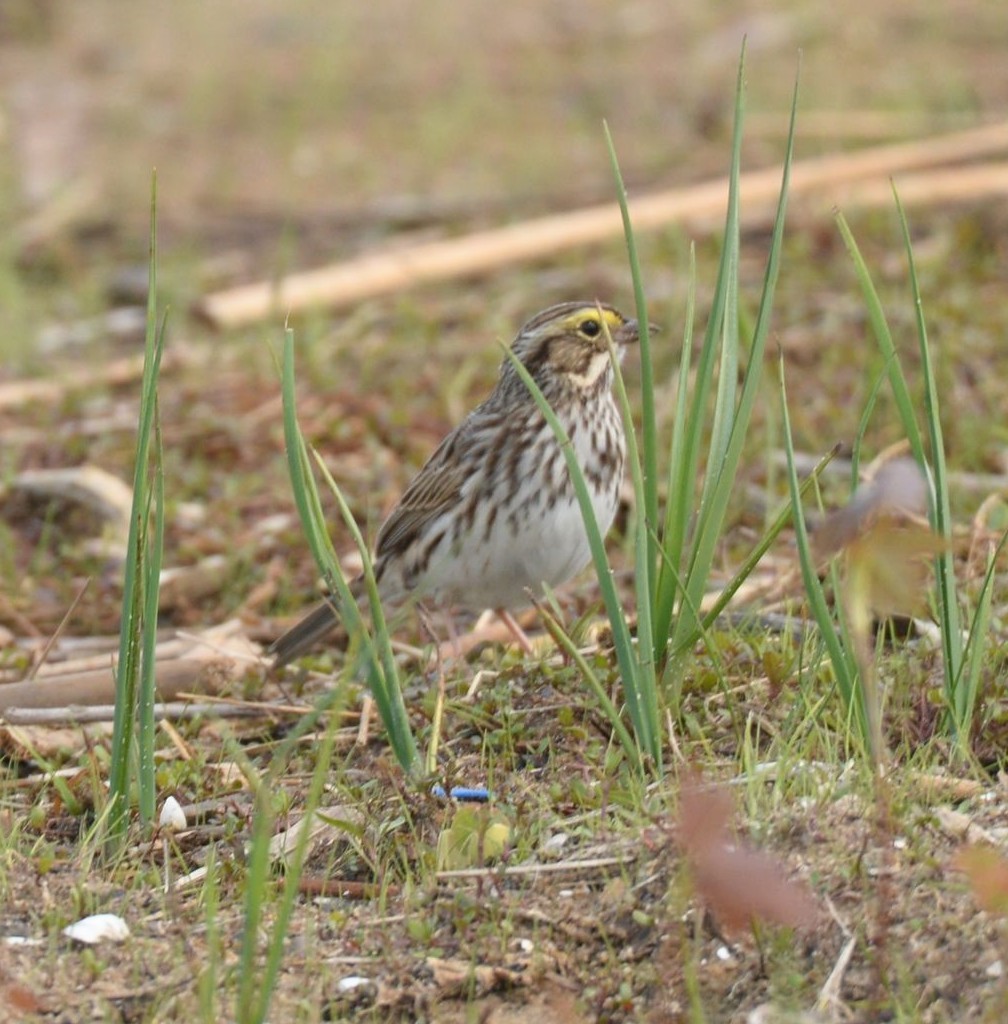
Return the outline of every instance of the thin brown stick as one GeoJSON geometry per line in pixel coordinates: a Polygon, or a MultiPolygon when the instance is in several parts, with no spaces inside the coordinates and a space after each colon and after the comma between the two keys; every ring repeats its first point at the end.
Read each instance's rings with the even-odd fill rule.
{"type": "MultiPolygon", "coordinates": [[[[967,129],[974,120],[971,114],[936,115],[932,112],[916,113],[904,110],[802,110],[799,121],[801,139],[849,140],[854,139],[889,141],[917,136],[925,132],[960,130],[967,129]]],[[[788,133],[788,115],[782,111],[772,112],[754,112],[747,114],[745,124],[746,138],[782,138],[788,133]]]]}
{"type": "MultiPolygon", "coordinates": [[[[114,720],[115,706],[111,704],[85,706],[72,704],[58,707],[10,707],[0,712],[0,720],[5,724],[24,726],[31,725],[42,725],[55,726],[110,722],[114,720]]],[[[220,718],[259,717],[258,713],[249,707],[232,707],[228,705],[208,702],[192,703],[170,702],[154,704],[154,717],[156,721],[182,720],[199,717],[220,718]]]]}
{"type": "Polygon", "coordinates": [[[79,589],[56,629],[44,645],[37,659],[25,677],[26,681],[34,679],[68,624],[91,582],[92,577],[87,577],[79,589]]]}
{"type": "MultiPolygon", "coordinates": [[[[298,882],[298,891],[304,895],[366,900],[379,898],[383,892],[382,887],[375,883],[316,876],[302,876],[298,882]]],[[[385,886],[384,891],[387,896],[397,896],[400,888],[393,884],[385,886]]]]}
{"type": "MultiPolygon", "coordinates": [[[[11,709],[60,708],[75,705],[106,705],[114,701],[115,691],[114,671],[111,663],[104,669],[70,672],[44,680],[40,678],[0,685],[0,715],[7,715],[11,709]]],[[[156,666],[156,688],[160,698],[170,700],[181,690],[213,691],[234,675],[233,664],[224,659],[210,660],[204,657],[172,659],[156,666]]]]}
{"type": "MultiPolygon", "coordinates": [[[[48,379],[15,380],[0,384],[0,410],[17,407],[37,401],[55,404],[67,394],[102,386],[113,387],[131,383],[141,378],[143,371],[144,356],[131,356],[91,368],[78,365],[69,376],[58,379],[48,379]]],[[[166,352],[162,362],[162,371],[184,364],[189,359],[181,347],[177,346],[172,352],[166,352]]]]}
{"type": "MultiPolygon", "coordinates": [[[[906,206],[968,201],[1008,195],[1008,161],[992,161],[973,165],[897,175],[894,180],[900,199],[906,206]]],[[[890,205],[893,201],[893,187],[889,180],[863,182],[842,188],[834,195],[834,204],[845,208],[854,207],[869,208],[890,205]]]]}
{"type": "Polygon", "coordinates": [[[550,875],[586,872],[598,872],[605,868],[624,866],[631,863],[636,859],[632,854],[624,856],[612,856],[539,864],[524,864],[505,866],[497,868],[476,868],[444,870],[436,872],[436,877],[439,881],[456,879],[477,878],[492,878],[501,876],[550,875]]]}
{"type": "MultiPolygon", "coordinates": [[[[620,236],[623,229],[617,204],[608,203],[460,237],[366,255],[349,261],[292,275],[277,282],[260,282],[207,295],[196,305],[195,312],[217,328],[233,327],[318,306],[338,307],[421,283],[486,273],[507,265],[537,259],[620,236]]],[[[895,174],[984,156],[1008,149],[1008,121],[913,142],[879,146],[851,154],[827,155],[793,164],[789,191],[792,198],[867,179],[883,182],[895,174]]],[[[729,179],[723,178],[644,196],[631,202],[631,214],[637,232],[662,228],[674,223],[708,222],[724,213],[729,179]]],[[[739,179],[743,219],[765,220],[775,205],[780,186],[781,168],[775,166],[743,174],[739,179]]]]}
{"type": "MultiPolygon", "coordinates": [[[[201,701],[209,706],[243,708],[261,715],[275,714],[282,715],[303,716],[311,713],[315,710],[314,706],[309,704],[303,705],[244,700],[230,697],[191,693],[181,691],[176,695],[179,700],[201,701]]],[[[340,717],[347,718],[357,717],[353,712],[343,712],[340,717]]]]}

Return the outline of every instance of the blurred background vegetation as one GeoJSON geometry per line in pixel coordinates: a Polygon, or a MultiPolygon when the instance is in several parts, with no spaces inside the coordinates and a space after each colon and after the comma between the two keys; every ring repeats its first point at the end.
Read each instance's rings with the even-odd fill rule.
{"type": "MultiPolygon", "coordinates": [[[[744,168],[779,165],[799,51],[803,59],[796,159],[974,126],[1000,114],[1008,88],[1008,21],[998,5],[982,0],[670,4],[662,0],[493,3],[234,0],[118,3],[114,0],[0,0],[0,350],[4,376],[70,374],[140,350],[142,320],[106,320],[108,311],[144,303],[151,169],[158,168],[162,301],[169,306],[169,354],[184,343],[210,342],[186,372],[167,367],[162,402],[169,462],[168,500],[206,502],[229,523],[220,539],[245,586],[250,568],[226,537],[235,520],[290,507],[282,461],[276,379],[269,348],[280,340],[280,318],[218,336],[189,316],[190,303],[209,290],[348,258],[359,252],[440,238],[615,198],[600,122],[609,120],[631,196],[720,176],[727,170],[735,72],[743,37],[747,38],[747,115],[744,168]]],[[[318,404],[305,409],[308,438],[344,456],[334,470],[371,527],[416,465],[488,386],[500,357],[494,341],[509,339],[523,319],[552,302],[577,297],[632,304],[622,239],[482,277],[426,286],[298,321],[299,376],[318,404]]],[[[986,201],[910,211],[922,288],[947,406],[958,410],[945,435],[953,466],[1002,470],[1004,210],[986,201]]],[[[791,219],[772,329],[787,358],[796,443],[812,452],[851,438],[878,370],[854,276],[826,204],[817,216],[791,219]]],[[[128,479],[136,394],[102,396],[100,388],[42,407],[16,410],[18,431],[7,430],[0,472],[91,459],[128,479]],[[92,422],[60,442],[39,431],[54,420],[92,422]],[[119,426],[95,428],[96,414],[119,426]]],[[[666,328],[655,354],[660,382],[678,358],[691,238],[698,240],[698,319],[702,326],[718,247],[710,232],[687,225],[642,236],[642,266],[654,318],[666,328]]],[[[852,213],[852,224],[913,366],[912,314],[895,217],[887,210],[852,213]]],[[[766,233],[750,230],[743,239],[742,278],[758,290],[766,233]]],[[[753,451],[779,444],[771,393],[753,423],[753,451]]],[[[868,436],[875,447],[899,438],[883,401],[868,436]]],[[[292,596],[311,584],[306,558],[303,576],[290,582],[292,596]]]]}
{"type": "MultiPolygon", "coordinates": [[[[160,214],[170,258],[215,258],[194,275],[191,261],[165,278],[176,299],[189,299],[212,275],[257,276],[287,266],[346,256],[385,235],[499,222],[612,197],[599,122],[610,120],[630,190],[689,183],[724,171],[734,69],[744,34],[749,46],[747,166],[778,161],[798,50],[804,54],[797,158],[880,140],[907,138],[974,122],[999,109],[1008,90],[1008,25],[999,5],[979,0],[883,0],[875,3],[733,2],[687,5],[658,0],[533,2],[379,0],[375,3],[257,0],[151,2],[4,0],[0,7],[0,97],[3,113],[0,200],[5,252],[3,349],[28,355],[45,319],[92,312],[109,284],[102,256],[141,257],[145,251],[149,172],[157,165],[161,182],[160,214]],[[73,284],[73,297],[52,287],[73,284]]],[[[531,306],[523,299],[491,303],[490,330],[502,330],[531,306]]]]}

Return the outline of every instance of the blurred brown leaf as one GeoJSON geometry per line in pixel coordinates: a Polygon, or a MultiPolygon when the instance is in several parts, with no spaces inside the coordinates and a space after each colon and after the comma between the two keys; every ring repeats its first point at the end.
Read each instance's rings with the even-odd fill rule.
{"type": "Polygon", "coordinates": [[[1002,917],[1008,915],[1008,861],[991,847],[975,845],[962,848],[953,858],[953,865],[966,874],[977,902],[982,909],[991,914],[1002,917]]]}
{"type": "Polygon", "coordinates": [[[695,780],[684,784],[680,792],[679,825],[680,841],[688,860],[696,893],[710,907],[725,930],[741,930],[760,920],[797,928],[812,925],[816,916],[816,904],[805,886],[787,877],[781,864],[769,855],[746,847],[734,839],[731,833],[732,801],[725,788],[704,786],[695,780]]]}
{"type": "Polygon", "coordinates": [[[813,550],[817,559],[824,560],[844,550],[880,520],[906,522],[926,515],[928,484],[918,465],[912,459],[900,458],[885,463],[878,469],[873,478],[858,488],[847,504],[825,516],[812,535],[813,550]]]}
{"type": "Polygon", "coordinates": [[[910,615],[919,611],[925,603],[931,571],[931,559],[945,548],[945,542],[926,526],[916,524],[900,525],[888,519],[879,519],[862,535],[849,545],[846,552],[850,579],[857,579],[856,594],[876,616],[910,615]]]}
{"type": "Polygon", "coordinates": [[[20,1020],[35,1016],[43,1012],[44,1008],[34,992],[23,985],[10,981],[2,981],[0,985],[0,1004],[11,1016],[2,1016],[2,1020],[20,1020]]]}
{"type": "Polygon", "coordinates": [[[844,553],[848,572],[848,599],[869,613],[879,616],[914,614],[920,610],[925,601],[933,557],[945,549],[945,541],[933,532],[926,521],[928,482],[918,465],[912,459],[900,458],[882,464],[872,479],[857,490],[847,505],[827,515],[813,533],[813,550],[819,561],[844,553]]]}

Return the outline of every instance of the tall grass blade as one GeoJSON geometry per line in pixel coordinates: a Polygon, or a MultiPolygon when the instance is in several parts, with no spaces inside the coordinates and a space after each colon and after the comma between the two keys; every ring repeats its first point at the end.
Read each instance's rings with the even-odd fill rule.
{"type": "MultiPolygon", "coordinates": [[[[646,484],[636,438],[631,409],[619,360],[607,325],[605,329],[614,377],[614,387],[626,435],[627,455],[635,496],[634,542],[635,546],[634,571],[637,608],[637,644],[633,653],[636,668],[633,679],[635,696],[651,747],[644,746],[655,761],[655,767],[661,774],[661,732],[654,655],[652,616],[653,593],[650,585],[657,568],[652,560],[652,552],[658,545],[652,540],[653,527],[641,512],[646,506],[646,484]]],[[[642,336],[647,333],[646,320],[641,329],[642,336]]],[[[627,221],[627,230],[633,235],[627,221]]]]}
{"type": "Polygon", "coordinates": [[[165,498],[163,464],[163,449],[156,392],[154,398],[155,409],[154,414],[155,449],[153,491],[152,495],[154,522],[153,536],[147,547],[144,562],[144,605],[138,716],[138,806],[141,820],[147,825],[154,821],[156,805],[155,768],[154,760],[155,734],[154,708],[156,700],[156,652],[160,578],[163,553],[165,526],[165,498]]]}
{"type": "Polygon", "coordinates": [[[348,622],[354,624],[364,642],[368,683],[400,765],[409,773],[415,773],[419,766],[418,755],[404,702],[390,634],[384,614],[368,546],[353,516],[346,499],[316,452],[316,461],[327,484],[336,498],[341,514],[361,555],[371,618],[374,629],[373,635],[367,629],[358,612],[356,603],[338,570],[337,581],[340,587],[341,607],[353,605],[348,622]]]}
{"type": "Polygon", "coordinates": [[[894,186],[893,190],[906,251],[924,385],[924,413],[932,459],[933,485],[933,525],[936,533],[946,540],[946,549],[936,557],[936,576],[939,611],[939,622],[947,687],[953,712],[953,729],[956,738],[964,752],[968,747],[974,694],[969,693],[971,686],[962,686],[964,659],[959,607],[956,592],[954,557],[951,545],[952,525],[947,470],[936,380],[934,375],[921,296],[907,218],[894,186]]]}
{"type": "MultiPolygon", "coordinates": [[[[643,503],[645,528],[646,560],[651,569],[650,578],[654,580],[654,573],[657,566],[657,544],[652,535],[658,524],[658,469],[657,432],[652,358],[648,313],[636,242],[631,221],[626,190],[608,124],[603,120],[603,125],[611,166],[617,189],[617,197],[623,223],[626,246],[634,291],[637,321],[640,325],[639,352],[641,371],[641,396],[643,503]]],[[[650,593],[646,602],[650,607],[655,599],[650,593]]]]}
{"type": "Polygon", "coordinates": [[[219,903],[219,894],[215,848],[210,846],[207,856],[205,880],[202,891],[206,940],[206,958],[205,965],[198,978],[197,989],[201,1018],[205,1024],[216,1024],[219,1018],[216,999],[219,968],[222,954],[221,949],[218,915],[219,903]]]}
{"type": "MultiPolygon", "coordinates": [[[[331,714],[318,754],[303,812],[303,825],[298,834],[295,848],[286,865],[281,900],[273,924],[265,963],[261,972],[257,972],[258,998],[249,1020],[255,1024],[262,1024],[267,1018],[283,958],[283,954],[291,919],[299,893],[299,883],[312,832],[311,825],[319,807],[333,753],[339,718],[339,714],[331,714]]],[[[257,838],[269,848],[269,837],[260,833],[257,838]]]]}
{"type": "Polygon", "coordinates": [[[252,833],[245,877],[245,904],[242,937],[238,967],[237,1020],[243,1024],[251,1024],[255,1020],[256,996],[258,988],[258,949],[264,902],[270,882],[270,841],[276,816],[275,804],[278,798],[267,785],[260,784],[256,789],[252,833]]]}
{"type": "Polygon", "coordinates": [[[533,378],[511,349],[505,348],[505,353],[529,391],[560,445],[579,505],[605,607],[613,634],[613,641],[629,713],[638,746],[657,768],[661,763],[661,738],[658,723],[651,720],[646,703],[641,699],[639,687],[639,667],[634,644],[623,611],[607,559],[603,540],[595,517],[590,495],[568,434],[533,378]]]}
{"type": "Polygon", "coordinates": [[[884,360],[890,386],[902,425],[908,439],[913,456],[924,472],[929,474],[922,438],[917,424],[914,406],[880,299],[866,264],[843,214],[838,212],[835,218],[842,238],[852,260],[865,303],[870,324],[884,360]]]}
{"type": "Polygon", "coordinates": [[[695,312],[696,270],[695,246],[691,244],[683,341],[679,367],[675,415],[673,420],[666,485],[666,511],[660,542],[663,554],[657,577],[655,611],[653,617],[656,663],[661,664],[665,655],[679,587],[679,574],[691,519],[692,503],[695,488],[692,482],[687,486],[684,481],[688,457],[686,438],[686,419],[689,402],[689,386],[695,312]],[[669,573],[673,566],[675,571],[670,580],[669,573]]]}
{"type": "MultiPolygon", "coordinates": [[[[915,459],[933,485],[928,494],[930,519],[935,532],[947,540],[951,538],[951,520],[942,434],[938,405],[937,389],[931,363],[922,303],[906,218],[897,196],[896,201],[908,259],[911,285],[925,385],[925,410],[933,467],[929,464],[923,438],[917,422],[916,411],[895,345],[878,295],[865,262],[843,215],[837,213],[837,223],[846,247],[852,259],[868,312],[870,324],[885,361],[888,378],[902,426],[915,459]]],[[[969,697],[958,689],[964,662],[959,606],[955,590],[954,559],[950,549],[936,557],[939,622],[944,667],[946,699],[950,710],[949,728],[960,744],[969,741],[961,735],[970,725],[964,718],[969,697]]]]}
{"type": "MultiPolygon", "coordinates": [[[[151,438],[157,414],[157,384],[164,343],[164,328],[159,331],[157,321],[157,290],[156,173],[152,177],[151,200],[148,301],[139,418],[135,449],[132,504],[127,545],[118,654],[116,666],[116,695],[109,780],[109,813],[107,817],[107,838],[112,850],[119,847],[126,828],[129,804],[131,753],[137,718],[139,676],[143,650],[151,654],[156,627],[156,600],[149,597],[152,584],[147,566],[152,550],[149,534],[149,519],[152,502],[150,463],[151,438]]],[[[142,784],[149,806],[149,794],[154,790],[152,773],[142,784]]],[[[144,757],[145,772],[153,772],[152,757],[144,757]]],[[[164,514],[162,503],[158,508],[159,518],[164,514]]],[[[159,563],[160,553],[154,552],[154,560],[159,563]]],[[[153,672],[152,655],[149,670],[153,672]]]]}
{"type": "Polygon", "coordinates": [[[295,386],[293,333],[288,329],[285,334],[282,368],[282,385],[285,443],[292,491],[302,527],[315,561],[348,631],[361,645],[363,671],[399,763],[407,773],[415,773],[420,763],[404,703],[389,634],[381,606],[367,545],[340,490],[317,455],[316,461],[338,503],[342,515],[362,556],[374,634],[367,629],[355,598],[343,576],[329,536],[309,454],[297,420],[295,386]]]}
{"type": "Polygon", "coordinates": [[[736,120],[725,234],[724,275],[718,282],[724,288],[720,368],[713,429],[695,537],[684,582],[686,590],[671,637],[672,650],[683,651],[686,637],[694,636],[701,626],[693,609],[699,609],[706,588],[717,545],[720,538],[760,384],[764,354],[779,271],[793,153],[798,91],[797,80],[794,88],[781,185],[759,307],[741,391],[736,400],[739,337],[738,324],[738,266],[739,232],[738,181],[740,172],[741,140],[744,103],[742,68],[741,64],[736,99],[736,120]]]}
{"type": "Polygon", "coordinates": [[[800,569],[811,613],[817,625],[829,658],[837,685],[849,716],[854,720],[857,734],[862,742],[867,744],[869,740],[869,717],[864,694],[860,686],[856,665],[849,645],[842,642],[835,625],[817,571],[809,540],[804,514],[795,460],[785,381],[783,355],[779,355],[779,383],[789,486],[800,569]]]}

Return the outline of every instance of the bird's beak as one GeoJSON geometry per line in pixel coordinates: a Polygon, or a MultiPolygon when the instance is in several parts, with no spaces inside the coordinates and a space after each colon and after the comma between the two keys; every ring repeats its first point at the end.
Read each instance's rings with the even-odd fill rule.
{"type": "MultiPolygon", "coordinates": [[[[637,342],[640,336],[639,323],[636,319],[629,319],[616,331],[613,337],[613,341],[618,345],[628,345],[637,342]]],[[[648,327],[649,336],[661,330],[657,325],[649,322],[648,327]]]]}

